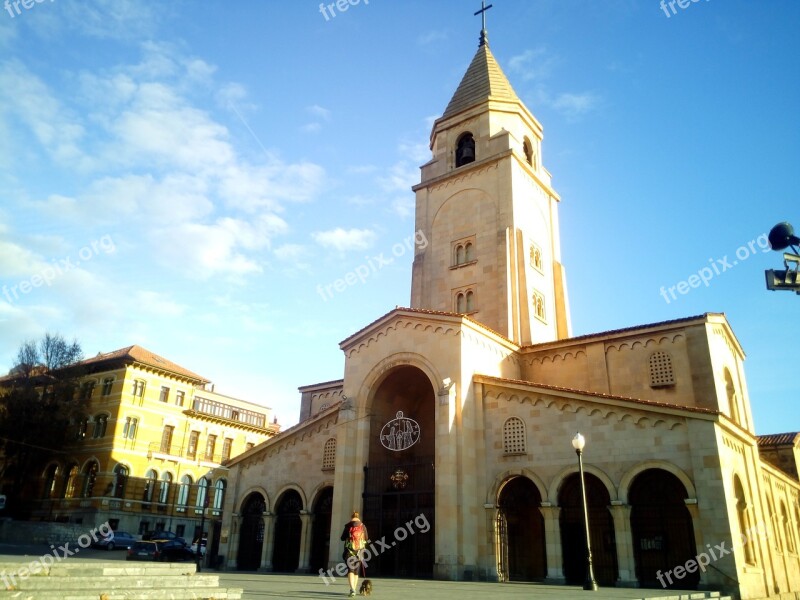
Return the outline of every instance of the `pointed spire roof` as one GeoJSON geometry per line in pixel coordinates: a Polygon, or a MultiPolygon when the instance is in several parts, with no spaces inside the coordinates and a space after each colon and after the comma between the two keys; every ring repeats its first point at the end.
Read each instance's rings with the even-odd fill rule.
{"type": "Polygon", "coordinates": [[[490,99],[521,103],[508,80],[490,50],[488,43],[482,42],[480,46],[464,76],[441,118],[445,118],[490,99]]]}

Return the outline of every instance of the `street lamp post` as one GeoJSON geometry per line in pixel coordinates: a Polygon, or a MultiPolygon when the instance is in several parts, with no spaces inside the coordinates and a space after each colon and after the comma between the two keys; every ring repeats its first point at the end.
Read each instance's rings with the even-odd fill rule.
{"type": "Polygon", "coordinates": [[[583,590],[591,591],[598,591],[598,586],[594,577],[593,569],[588,516],[588,510],[585,487],[584,474],[582,460],[582,452],[585,445],[585,438],[578,432],[571,442],[578,457],[579,471],[581,487],[583,509],[585,529],[585,534],[587,553],[587,575],[583,590]]]}

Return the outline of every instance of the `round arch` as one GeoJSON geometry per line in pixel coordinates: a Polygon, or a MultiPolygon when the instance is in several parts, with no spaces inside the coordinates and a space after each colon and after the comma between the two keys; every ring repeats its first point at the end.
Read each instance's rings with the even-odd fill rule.
{"type": "Polygon", "coordinates": [[[692,481],[684,471],[673,464],[666,461],[656,460],[650,460],[638,464],[627,471],[620,480],[619,491],[619,500],[624,504],[629,504],[629,497],[630,487],[634,479],[641,473],[650,469],[660,469],[668,472],[677,477],[685,487],[689,499],[697,499],[696,489],[692,481]]]}
{"type": "MultiPolygon", "coordinates": [[[[550,492],[547,500],[554,505],[558,505],[558,497],[565,480],[574,474],[578,473],[578,466],[576,465],[563,468],[553,479],[549,488],[550,492]]],[[[611,501],[617,500],[619,496],[617,487],[606,473],[602,470],[590,464],[584,463],[583,467],[585,474],[591,474],[601,481],[605,487],[609,495],[611,501]]]]}
{"type": "Polygon", "coordinates": [[[269,496],[265,489],[261,486],[252,486],[246,489],[240,496],[241,500],[238,504],[237,513],[241,515],[243,512],[250,497],[254,494],[260,495],[264,502],[266,512],[270,511],[270,503],[269,496]]]}
{"type": "Polygon", "coordinates": [[[543,581],[547,574],[545,527],[544,517],[540,509],[543,498],[539,489],[532,480],[523,475],[516,475],[507,479],[498,492],[495,529],[496,533],[495,537],[498,574],[502,581],[543,581]]]}
{"type": "Polygon", "coordinates": [[[301,502],[301,510],[308,510],[308,502],[305,493],[299,485],[292,483],[284,486],[275,494],[275,512],[278,506],[287,492],[293,491],[297,493],[301,502]]]}
{"type": "Polygon", "coordinates": [[[514,477],[524,477],[530,480],[537,488],[542,499],[548,498],[547,488],[543,480],[535,473],[527,468],[521,468],[519,469],[510,469],[498,475],[487,493],[486,500],[486,504],[493,504],[497,506],[499,497],[502,490],[514,477]]]}
{"type": "Polygon", "coordinates": [[[426,375],[434,391],[438,393],[442,385],[443,378],[434,365],[425,357],[417,353],[401,352],[385,357],[373,366],[363,380],[358,393],[358,397],[363,397],[366,401],[363,405],[368,412],[372,407],[375,395],[386,378],[399,367],[416,367],[426,375]]]}

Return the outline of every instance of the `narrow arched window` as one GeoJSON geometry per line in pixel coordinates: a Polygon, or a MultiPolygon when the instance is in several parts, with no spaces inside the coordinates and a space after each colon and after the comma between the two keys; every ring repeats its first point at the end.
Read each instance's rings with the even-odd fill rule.
{"type": "Polygon", "coordinates": [[[84,483],[82,497],[87,498],[92,497],[97,476],[100,467],[96,461],[92,461],[87,464],[84,470],[84,483]]]}
{"type": "Polygon", "coordinates": [[[458,245],[456,249],[456,256],[455,265],[462,265],[465,261],[465,247],[462,245],[458,245]]]}
{"type": "Polygon", "coordinates": [[[533,166],[533,152],[531,143],[528,137],[525,137],[523,144],[523,151],[526,160],[529,165],[533,166]]]}
{"type": "Polygon", "coordinates": [[[180,487],[179,488],[177,504],[184,507],[188,504],[190,489],[192,485],[193,481],[191,476],[185,474],[181,479],[180,487]]]}
{"type": "Polygon", "coordinates": [[[469,313],[473,312],[475,309],[475,303],[474,294],[471,290],[466,293],[466,312],[469,313]]]}
{"type": "Polygon", "coordinates": [[[322,466],[323,470],[335,469],[336,445],[336,438],[331,438],[326,441],[323,449],[322,466]]]}
{"type": "Polygon", "coordinates": [[[731,373],[727,367],[724,370],[726,394],[729,406],[731,419],[738,424],[741,424],[738,402],[738,397],[731,373]]]}
{"type": "Polygon", "coordinates": [[[207,505],[209,481],[205,478],[201,478],[198,482],[198,488],[197,492],[195,505],[197,509],[204,509],[207,505]]]}
{"type": "Polygon", "coordinates": [[[475,161],[475,142],[471,133],[468,132],[463,134],[458,140],[456,150],[456,157],[455,166],[459,167],[475,161]]]}
{"type": "Polygon", "coordinates": [[[652,353],[649,359],[650,381],[650,386],[654,388],[659,387],[671,386],[675,384],[673,367],[670,355],[662,350],[652,353]]]}
{"type": "Polygon", "coordinates": [[[464,313],[466,309],[466,299],[464,293],[458,293],[456,300],[456,313],[464,313]]]}
{"type": "Polygon", "coordinates": [[[503,448],[505,454],[518,454],[526,452],[526,435],[524,422],[519,417],[510,417],[505,422],[503,426],[503,448]]]}
{"type": "Polygon", "coordinates": [[[472,243],[468,242],[465,247],[465,260],[466,262],[470,262],[474,260],[474,246],[472,243]]]}
{"type": "Polygon", "coordinates": [[[544,321],[545,319],[545,308],[544,297],[539,291],[534,291],[532,298],[532,302],[534,314],[538,319],[544,321]]]}
{"type": "Polygon", "coordinates": [[[212,506],[214,510],[221,511],[223,506],[227,483],[225,479],[220,479],[215,483],[214,490],[215,490],[213,504],[212,506]]]}
{"type": "Polygon", "coordinates": [[[166,504],[168,501],[170,487],[172,480],[172,474],[165,472],[161,477],[159,493],[159,500],[158,500],[160,504],[166,504]]]}
{"type": "Polygon", "coordinates": [[[152,501],[157,479],[157,474],[155,470],[151,469],[146,472],[144,486],[142,497],[143,502],[148,503],[152,501]]]}
{"type": "Polygon", "coordinates": [[[129,472],[126,466],[118,464],[114,469],[113,473],[114,477],[113,486],[113,493],[115,498],[124,498],[129,472]]]}
{"type": "Polygon", "coordinates": [[[750,521],[748,512],[749,508],[740,479],[737,474],[734,477],[734,493],[736,501],[736,509],[741,537],[745,554],[745,561],[749,564],[755,564],[753,540],[750,528],[750,521]]]}

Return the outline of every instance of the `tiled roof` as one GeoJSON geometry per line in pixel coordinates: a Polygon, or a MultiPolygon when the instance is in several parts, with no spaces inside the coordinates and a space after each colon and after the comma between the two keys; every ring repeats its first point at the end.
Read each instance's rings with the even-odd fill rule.
{"type": "Polygon", "coordinates": [[[193,372],[138,345],[134,345],[106,353],[101,353],[94,357],[82,361],[79,364],[87,366],[105,362],[116,361],[128,362],[133,361],[141,363],[157,369],[166,371],[204,383],[208,383],[209,380],[193,372]]]}
{"type": "Polygon", "coordinates": [[[490,99],[517,102],[521,103],[508,80],[493,56],[487,44],[480,46],[457,89],[444,112],[443,119],[490,99]]]}
{"type": "Polygon", "coordinates": [[[800,432],[790,432],[786,433],[772,434],[757,436],[757,440],[758,446],[771,446],[790,445],[794,445],[795,441],[800,433],[800,432]]]}
{"type": "Polygon", "coordinates": [[[521,385],[554,391],[570,393],[601,398],[635,403],[656,408],[669,408],[684,411],[714,415],[719,413],[719,411],[700,407],[694,407],[670,403],[639,399],[571,388],[538,383],[529,381],[504,378],[482,375],[475,375],[481,379],[510,384],[521,385]]]}

